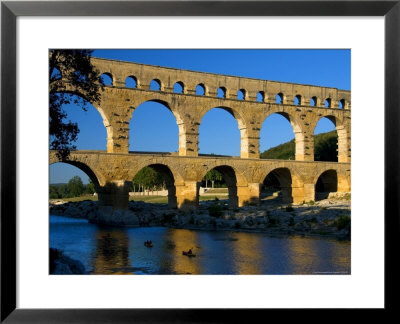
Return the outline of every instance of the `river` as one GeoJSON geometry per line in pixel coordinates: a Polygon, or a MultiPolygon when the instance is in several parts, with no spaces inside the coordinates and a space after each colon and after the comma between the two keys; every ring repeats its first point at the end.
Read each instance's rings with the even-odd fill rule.
{"type": "Polygon", "coordinates": [[[248,274],[350,274],[351,245],[349,240],[340,240],[335,238],[292,236],[273,236],[262,233],[250,233],[226,231],[199,231],[161,227],[119,228],[98,226],[85,220],[50,215],[50,247],[63,250],[65,254],[83,263],[89,274],[248,274]],[[181,251],[192,249],[196,257],[183,256],[181,251]],[[151,240],[154,244],[153,248],[144,247],[145,240],[151,240]]]}

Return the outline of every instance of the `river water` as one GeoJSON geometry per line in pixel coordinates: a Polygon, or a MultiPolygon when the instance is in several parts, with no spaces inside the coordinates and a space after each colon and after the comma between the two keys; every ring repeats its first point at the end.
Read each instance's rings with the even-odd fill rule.
{"type": "Polygon", "coordinates": [[[261,233],[249,233],[225,231],[198,231],[160,227],[122,228],[102,227],[84,220],[50,215],[50,247],[61,249],[69,256],[82,262],[89,274],[350,274],[350,241],[331,238],[292,236],[273,236],[261,233]],[[183,256],[181,251],[192,249],[196,257],[183,256]],[[153,248],[144,247],[145,240],[151,240],[154,244],[153,248]]]}

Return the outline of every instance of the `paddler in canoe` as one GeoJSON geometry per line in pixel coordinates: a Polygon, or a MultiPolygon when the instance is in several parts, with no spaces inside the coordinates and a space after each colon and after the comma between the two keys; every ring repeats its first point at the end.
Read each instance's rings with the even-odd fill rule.
{"type": "Polygon", "coordinates": [[[144,242],[144,245],[147,247],[153,247],[153,244],[151,240],[148,240],[144,242]]]}
{"type": "Polygon", "coordinates": [[[183,251],[182,254],[190,257],[194,257],[197,255],[193,253],[192,250],[192,249],[187,250],[189,251],[183,251]]]}

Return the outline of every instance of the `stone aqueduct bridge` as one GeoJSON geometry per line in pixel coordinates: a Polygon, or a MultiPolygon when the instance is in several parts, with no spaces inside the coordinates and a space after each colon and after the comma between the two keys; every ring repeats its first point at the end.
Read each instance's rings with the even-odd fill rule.
{"type": "MultiPolygon", "coordinates": [[[[103,87],[101,103],[93,103],[101,115],[107,131],[107,151],[74,151],[66,162],[76,166],[88,174],[97,186],[100,204],[118,209],[127,207],[129,183],[137,172],[145,166],[150,166],[163,174],[169,191],[169,203],[171,207],[195,207],[198,203],[198,190],[201,180],[209,170],[216,168],[222,173],[229,189],[230,202],[232,206],[259,202],[260,186],[271,171],[280,182],[285,200],[298,203],[315,199],[315,189],[318,178],[328,188],[343,192],[350,192],[351,126],[351,91],[315,86],[269,81],[183,70],[103,59],[93,58],[92,63],[99,71],[112,79],[112,85],[103,87]],[[175,116],[179,130],[179,152],[166,154],[147,154],[129,153],[129,124],[133,111],[141,104],[148,101],[163,103],[175,116]],[[198,154],[198,130],[203,116],[214,107],[223,108],[236,119],[241,133],[241,157],[202,156],[198,154]],[[296,161],[259,159],[259,142],[261,126],[266,118],[275,113],[282,115],[291,123],[295,135],[296,161]],[[338,135],[338,162],[314,162],[314,130],[319,120],[325,116],[335,124],[338,135]],[[136,81],[136,88],[125,87],[125,80],[130,77],[136,81]],[[161,86],[159,91],[150,90],[150,84],[153,79],[161,86]],[[182,93],[174,93],[175,82],[183,88],[182,93]],[[196,88],[199,84],[204,90],[204,95],[196,95],[196,88]],[[216,96],[219,88],[225,93],[223,98],[216,96]],[[243,100],[236,99],[239,90],[244,96],[243,100]],[[275,103],[277,94],[283,99],[280,104],[275,103]],[[330,107],[324,107],[326,100],[330,107]],[[295,97],[298,104],[294,105],[295,97]]],[[[50,163],[60,162],[55,152],[50,152],[50,163]]],[[[63,80],[67,92],[71,90],[67,80],[63,80]]]]}

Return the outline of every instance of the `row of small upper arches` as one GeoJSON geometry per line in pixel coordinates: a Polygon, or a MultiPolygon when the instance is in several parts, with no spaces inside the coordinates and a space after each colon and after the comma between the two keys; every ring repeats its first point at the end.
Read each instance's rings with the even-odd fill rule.
{"type": "MultiPolygon", "coordinates": [[[[138,82],[135,76],[128,76],[125,81],[125,87],[130,88],[138,88],[138,82]]],[[[163,90],[161,81],[157,79],[153,79],[150,83],[149,90],[158,91],[163,90]]],[[[113,86],[113,80],[111,74],[107,73],[103,73],[101,76],[103,83],[107,86],[113,86]]],[[[186,93],[183,82],[179,81],[174,84],[173,91],[175,93],[186,93]]],[[[196,95],[204,96],[207,94],[205,84],[201,83],[196,86],[196,95]]],[[[247,92],[245,89],[239,89],[236,98],[238,100],[248,100],[247,92]]],[[[275,103],[280,104],[287,103],[284,94],[280,92],[275,97],[275,103]]],[[[227,98],[227,89],[224,87],[219,87],[216,96],[219,98],[227,98]]],[[[314,96],[310,98],[309,106],[322,106],[318,97],[314,96]]],[[[295,95],[293,103],[295,105],[304,105],[304,98],[300,95],[295,95]]],[[[258,91],[256,98],[256,102],[265,102],[265,93],[262,91],[258,91]]],[[[332,108],[332,98],[326,98],[323,103],[323,107],[332,108]]],[[[338,101],[338,109],[344,109],[346,105],[346,99],[342,99],[338,101]]]]}

